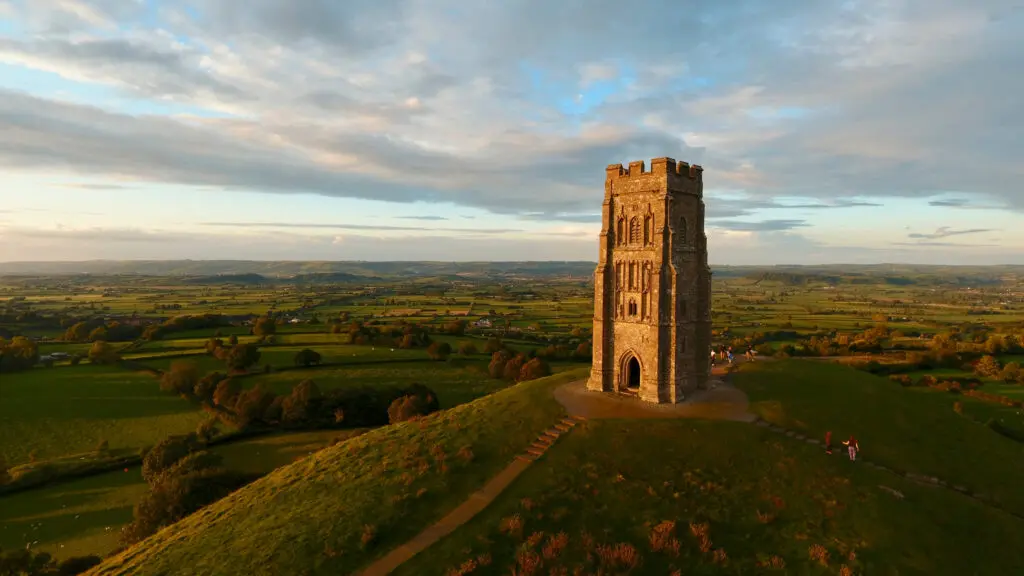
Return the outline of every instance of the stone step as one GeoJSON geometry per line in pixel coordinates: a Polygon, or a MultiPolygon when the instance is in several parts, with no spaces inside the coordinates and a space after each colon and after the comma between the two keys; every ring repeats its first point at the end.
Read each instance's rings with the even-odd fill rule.
{"type": "Polygon", "coordinates": [[[564,424],[555,424],[554,428],[562,432],[566,432],[570,430],[573,426],[574,425],[564,424]]]}
{"type": "Polygon", "coordinates": [[[520,454],[515,456],[515,459],[520,460],[526,462],[531,462],[535,461],[535,458],[526,454],[520,454]]]}
{"type": "Polygon", "coordinates": [[[573,426],[577,424],[578,420],[568,417],[561,419],[561,423],[573,426]]]}
{"type": "Polygon", "coordinates": [[[572,415],[574,416],[570,416],[570,418],[580,422],[587,420],[587,418],[583,416],[577,415],[572,415]]]}
{"type": "Polygon", "coordinates": [[[542,435],[542,437],[549,437],[553,439],[557,439],[561,435],[561,431],[555,429],[551,429],[546,431],[542,435]]]}
{"type": "Polygon", "coordinates": [[[544,454],[544,450],[540,450],[535,448],[529,448],[526,450],[526,454],[536,457],[538,457],[544,454]]]}
{"type": "Polygon", "coordinates": [[[551,447],[551,444],[547,443],[543,443],[539,441],[535,441],[530,447],[544,451],[551,447]]]}

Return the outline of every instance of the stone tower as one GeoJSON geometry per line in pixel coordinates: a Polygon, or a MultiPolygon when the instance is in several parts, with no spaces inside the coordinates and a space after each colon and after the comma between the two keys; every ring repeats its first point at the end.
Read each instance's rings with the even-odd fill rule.
{"type": "Polygon", "coordinates": [[[595,274],[595,304],[592,370],[587,389],[637,395],[644,401],[659,403],[679,403],[696,389],[704,387],[709,377],[711,334],[711,274],[707,260],[707,240],[704,230],[705,208],[703,200],[702,167],[667,158],[652,159],[650,171],[645,170],[644,161],[631,162],[627,170],[620,164],[608,165],[603,206],[599,261],[595,274]]]}

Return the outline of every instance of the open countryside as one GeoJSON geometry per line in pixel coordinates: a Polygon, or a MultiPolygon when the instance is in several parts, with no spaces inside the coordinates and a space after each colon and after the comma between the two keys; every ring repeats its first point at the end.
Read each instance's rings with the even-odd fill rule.
{"type": "MultiPolygon", "coordinates": [[[[485,266],[416,263],[419,274],[385,273],[339,263],[330,272],[260,275],[261,263],[239,263],[245,275],[220,275],[168,265],[166,275],[5,275],[2,280],[3,373],[0,377],[0,408],[3,472],[0,499],[0,548],[50,554],[59,561],[121,557],[102,573],[148,573],[200,559],[212,574],[236,569],[346,573],[365,568],[448,513],[566,413],[551,391],[590,374],[593,313],[593,263],[485,266]],[[265,532],[272,524],[291,535],[261,545],[265,558],[233,543],[228,554],[211,554],[239,534],[265,532]],[[133,544],[131,556],[115,555],[133,544]]],[[[430,574],[596,569],[649,573],[705,567],[734,573],[773,569],[857,573],[994,573],[1024,561],[1014,543],[1024,536],[1024,500],[1018,487],[1024,475],[1024,269],[911,267],[715,268],[713,287],[713,345],[736,351],[727,379],[749,398],[749,412],[765,425],[691,420],[584,420],[482,513],[400,567],[397,573],[430,574]],[[858,436],[866,464],[856,466],[812,443],[829,433],[858,436]],[[739,362],[748,347],[754,362],[739,362]]]]}

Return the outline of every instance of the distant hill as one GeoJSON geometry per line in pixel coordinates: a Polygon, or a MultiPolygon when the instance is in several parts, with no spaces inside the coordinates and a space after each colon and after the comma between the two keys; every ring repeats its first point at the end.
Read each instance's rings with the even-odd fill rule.
{"type": "MultiPolygon", "coordinates": [[[[70,262],[0,262],[0,276],[40,276],[103,275],[180,277],[180,282],[197,284],[244,283],[334,283],[363,282],[382,279],[421,277],[445,282],[480,279],[557,277],[592,278],[596,263],[584,261],[441,262],[437,261],[401,261],[379,262],[353,261],[257,261],[235,260],[94,260],[70,262]]],[[[877,282],[881,280],[891,284],[920,284],[951,283],[967,286],[1024,280],[1024,266],[934,266],[891,264],[856,265],[712,266],[715,278],[747,278],[757,281],[778,281],[795,285],[814,283],[836,284],[877,282]]]]}

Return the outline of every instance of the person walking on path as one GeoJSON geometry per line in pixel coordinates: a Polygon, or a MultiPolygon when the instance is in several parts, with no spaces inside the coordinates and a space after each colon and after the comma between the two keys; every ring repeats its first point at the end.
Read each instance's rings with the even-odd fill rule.
{"type": "Polygon", "coordinates": [[[832,454],[832,446],[831,441],[832,437],[832,433],[830,430],[826,432],[825,439],[825,448],[827,456],[832,454]]]}
{"type": "Polygon", "coordinates": [[[716,353],[714,349],[712,347],[711,351],[710,356],[711,367],[714,368],[716,364],[716,353]]]}
{"type": "Polygon", "coordinates": [[[851,461],[855,461],[857,452],[859,452],[859,445],[857,441],[852,434],[849,439],[843,443],[848,449],[849,456],[851,461]]]}
{"type": "Polygon", "coordinates": [[[745,354],[748,361],[753,361],[754,359],[754,352],[752,346],[748,346],[745,354]]]}

